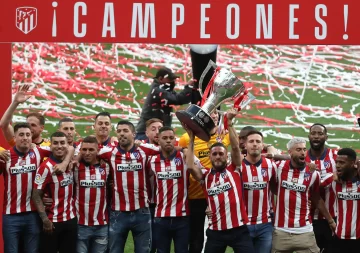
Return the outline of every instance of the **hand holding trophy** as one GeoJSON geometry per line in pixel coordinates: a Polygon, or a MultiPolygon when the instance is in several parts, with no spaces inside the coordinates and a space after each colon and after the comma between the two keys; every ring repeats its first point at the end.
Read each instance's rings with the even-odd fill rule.
{"type": "Polygon", "coordinates": [[[252,94],[248,93],[244,85],[231,71],[217,66],[214,62],[210,60],[199,81],[199,89],[201,93],[203,79],[211,67],[215,68],[215,72],[210,81],[203,95],[202,93],[203,98],[200,106],[192,104],[185,110],[181,110],[175,113],[180,122],[185,124],[191,129],[195,136],[205,141],[210,141],[210,132],[216,126],[210,116],[213,111],[221,104],[231,100],[236,101],[236,107],[242,109],[256,98],[252,94]]]}

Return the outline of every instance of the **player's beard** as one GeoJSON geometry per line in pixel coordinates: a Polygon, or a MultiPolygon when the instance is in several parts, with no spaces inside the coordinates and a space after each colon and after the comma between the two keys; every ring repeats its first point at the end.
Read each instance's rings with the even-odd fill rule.
{"type": "Polygon", "coordinates": [[[316,150],[321,150],[325,145],[325,141],[320,141],[320,140],[318,141],[310,141],[310,143],[311,149],[316,150]]]}
{"type": "Polygon", "coordinates": [[[38,133],[32,132],[32,140],[36,140],[40,135],[40,133],[38,133]]]}
{"type": "Polygon", "coordinates": [[[131,144],[131,140],[130,140],[126,137],[120,137],[119,140],[119,144],[121,147],[125,147],[125,148],[130,146],[131,144]]]}
{"type": "Polygon", "coordinates": [[[354,172],[350,169],[344,168],[342,171],[340,178],[343,181],[347,181],[351,179],[352,177],[352,173],[354,172]]]}
{"type": "Polygon", "coordinates": [[[158,146],[159,144],[159,138],[157,137],[153,137],[151,141],[152,143],[153,144],[158,146]]]}
{"type": "Polygon", "coordinates": [[[305,166],[306,164],[305,160],[305,156],[297,156],[293,158],[293,160],[297,166],[301,167],[300,168],[305,166]]]}
{"type": "Polygon", "coordinates": [[[261,154],[261,150],[247,150],[248,155],[252,157],[259,157],[261,154]]]}
{"type": "Polygon", "coordinates": [[[214,169],[217,171],[220,171],[226,168],[226,167],[227,162],[225,161],[223,162],[219,161],[221,162],[217,162],[216,166],[215,163],[216,162],[211,161],[213,168],[214,169]]]}

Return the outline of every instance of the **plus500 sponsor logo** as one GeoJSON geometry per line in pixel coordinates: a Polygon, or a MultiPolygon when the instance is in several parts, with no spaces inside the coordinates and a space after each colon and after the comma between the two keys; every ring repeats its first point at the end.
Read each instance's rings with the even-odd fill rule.
{"type": "Polygon", "coordinates": [[[157,173],[157,176],[159,180],[163,180],[174,179],[181,178],[181,171],[173,171],[171,172],[161,172],[157,173]]]}
{"type": "Polygon", "coordinates": [[[142,165],[139,163],[136,163],[132,164],[118,164],[117,167],[117,171],[121,172],[134,171],[138,171],[142,169],[142,165]]]}
{"type": "Polygon", "coordinates": [[[359,200],[360,198],[360,193],[349,193],[339,192],[338,194],[338,198],[344,200],[359,200]]]}
{"type": "Polygon", "coordinates": [[[282,181],[282,187],[287,189],[290,190],[291,190],[299,192],[305,192],[306,190],[306,186],[304,185],[299,184],[286,181],[282,181]]]}
{"type": "Polygon", "coordinates": [[[36,165],[26,165],[22,166],[19,166],[10,168],[11,175],[12,174],[16,174],[27,173],[31,172],[36,171],[36,165]]]}
{"type": "Polygon", "coordinates": [[[243,186],[244,184],[244,189],[251,190],[259,190],[263,189],[267,187],[267,182],[258,182],[254,183],[244,183],[243,186]]]}
{"type": "Polygon", "coordinates": [[[104,187],[105,185],[105,184],[104,180],[82,180],[81,179],[80,184],[81,187],[92,188],[104,187]]]}
{"type": "Polygon", "coordinates": [[[207,190],[209,196],[217,195],[225,192],[231,189],[232,187],[230,183],[228,181],[227,183],[214,187],[211,188],[207,190]]]}

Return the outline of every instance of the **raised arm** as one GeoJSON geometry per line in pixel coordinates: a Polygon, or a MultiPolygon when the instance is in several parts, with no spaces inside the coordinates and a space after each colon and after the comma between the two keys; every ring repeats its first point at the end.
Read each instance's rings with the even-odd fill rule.
{"type": "Polygon", "coordinates": [[[186,163],[189,171],[195,180],[200,181],[203,179],[203,174],[201,170],[198,166],[195,165],[194,160],[194,139],[195,137],[193,133],[187,126],[183,125],[183,126],[187,132],[190,138],[190,139],[187,152],[186,155],[186,163]]]}
{"type": "Polygon", "coordinates": [[[24,102],[30,98],[32,96],[28,95],[28,91],[30,87],[29,85],[24,85],[20,87],[19,88],[19,89],[15,95],[13,100],[12,102],[4,114],[0,121],[0,127],[6,140],[8,142],[12,141],[14,137],[14,133],[13,128],[11,125],[12,118],[14,113],[16,109],[19,104],[24,102]]]}
{"type": "Polygon", "coordinates": [[[271,159],[273,159],[275,161],[290,160],[290,155],[286,154],[277,154],[271,153],[267,153],[263,155],[266,156],[264,157],[271,159]]]}
{"type": "Polygon", "coordinates": [[[239,166],[241,166],[241,151],[239,145],[239,141],[238,136],[234,127],[232,121],[235,117],[237,113],[235,109],[229,109],[226,114],[227,119],[228,123],[229,139],[230,137],[231,153],[232,163],[238,167],[239,166]]]}
{"type": "Polygon", "coordinates": [[[153,94],[160,100],[158,101],[167,101],[167,105],[181,105],[189,103],[191,100],[191,95],[193,91],[193,83],[189,83],[189,84],[185,86],[183,90],[179,92],[168,91],[163,89],[158,88],[154,88],[153,94]]]}
{"type": "MultiPolygon", "coordinates": [[[[0,153],[0,166],[1,164],[5,165],[6,163],[10,158],[10,152],[7,150],[1,150],[0,153]]],[[[1,171],[0,175],[2,173],[2,169],[1,171]]]]}

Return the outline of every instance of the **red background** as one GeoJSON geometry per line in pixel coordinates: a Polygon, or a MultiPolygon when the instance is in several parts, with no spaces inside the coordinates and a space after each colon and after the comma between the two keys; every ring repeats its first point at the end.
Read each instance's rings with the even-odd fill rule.
{"type": "Polygon", "coordinates": [[[172,1],[164,0],[157,0],[149,1],[143,0],[111,1],[107,0],[85,1],[87,5],[87,16],[79,16],[79,21],[87,24],[87,35],[82,38],[76,38],[73,33],[74,19],[74,0],[58,1],[56,12],[58,28],[57,37],[51,37],[53,14],[52,0],[19,0],[15,1],[7,0],[2,0],[0,4],[0,42],[116,42],[133,42],[185,44],[207,43],[228,44],[346,44],[351,45],[360,43],[360,35],[357,31],[357,26],[360,20],[358,13],[360,2],[356,0],[323,1],[317,0],[312,1],[304,0],[293,1],[287,0],[235,1],[240,7],[240,36],[236,39],[228,39],[226,35],[226,12],[228,4],[234,2],[229,0],[183,0],[179,2],[184,5],[184,24],[178,27],[176,39],[171,38],[171,31],[172,1]],[[134,2],[139,3],[154,3],[155,8],[156,38],[142,38],[136,37],[131,39],[131,27],[134,2]],[[256,39],[256,4],[273,4],[273,39],[256,39]],[[17,7],[30,6],[38,9],[38,18],[37,27],[29,33],[25,34],[16,28],[15,24],[17,7]],[[112,38],[102,38],[102,32],[104,9],[104,2],[113,2],[115,19],[116,37],[112,38]],[[327,38],[323,40],[315,39],[315,27],[320,26],[315,17],[315,8],[316,4],[325,4],[327,8],[327,16],[322,18],[327,24],[327,38]],[[210,39],[200,39],[200,7],[202,3],[210,4],[211,8],[205,11],[210,20],[206,23],[206,33],[212,34],[210,39]],[[293,13],[298,20],[294,27],[295,33],[300,35],[300,39],[289,39],[289,4],[299,4],[299,8],[293,13]],[[344,31],[344,4],[348,5],[348,17],[347,28],[348,40],[343,39],[344,31]]]}

